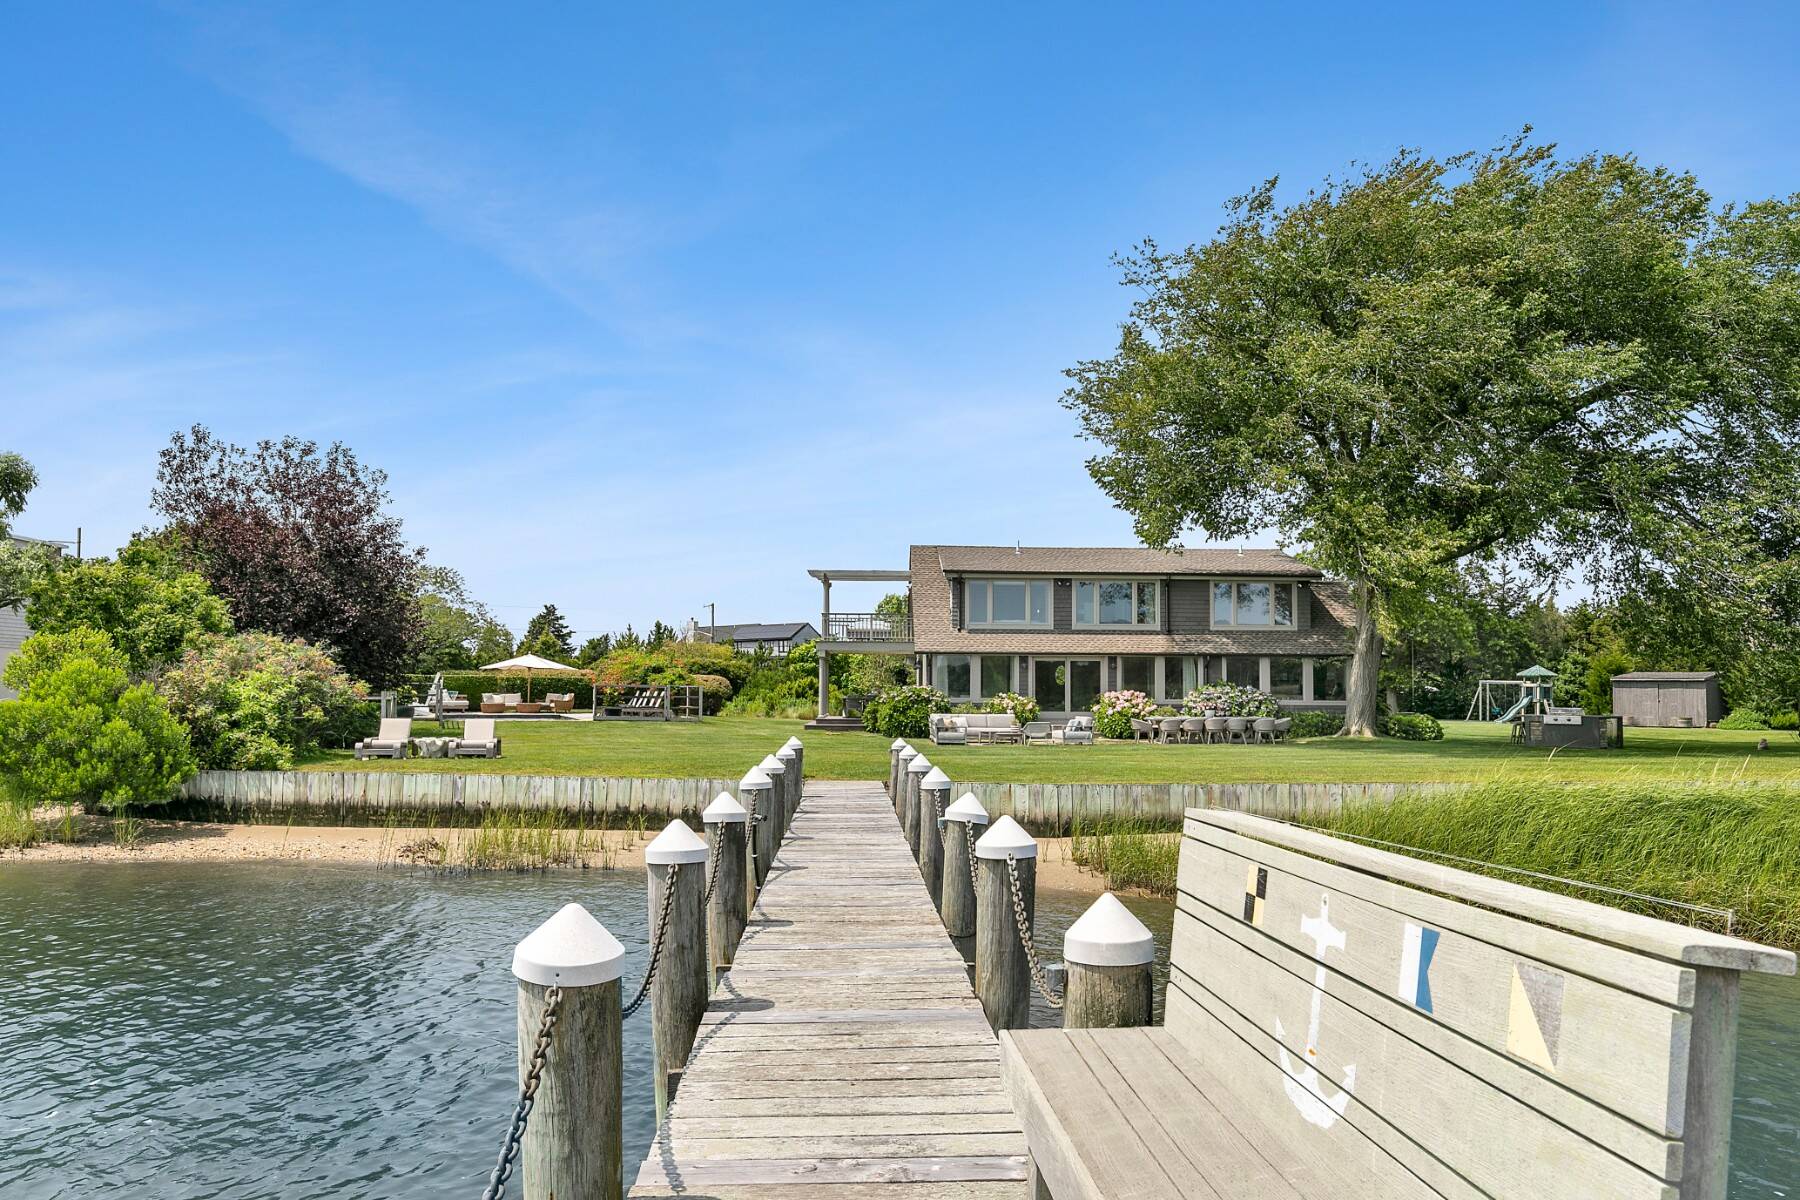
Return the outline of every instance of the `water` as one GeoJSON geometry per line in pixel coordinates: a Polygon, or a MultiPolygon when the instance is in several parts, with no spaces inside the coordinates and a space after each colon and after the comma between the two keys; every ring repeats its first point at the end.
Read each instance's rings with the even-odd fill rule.
{"type": "MultiPolygon", "coordinates": [[[[1743,977],[1732,1139],[1732,1200],[1774,1200],[1800,1196],[1800,978],[1743,977]]],[[[1090,895],[1045,890],[1038,896],[1036,942],[1047,959],[1059,958],[1063,931],[1093,902],[1090,895]]],[[[1126,904],[1153,933],[1157,943],[1157,1020],[1167,977],[1167,955],[1174,910],[1170,901],[1127,897],[1126,904]]],[[[1033,1027],[1059,1027],[1060,1016],[1034,996],[1033,1027]]]]}
{"type": "MultiPolygon", "coordinates": [[[[0,868],[0,1184],[9,1200],[113,1194],[152,1198],[478,1195],[516,1095],[512,945],[570,898],[584,902],[628,946],[627,988],[642,974],[646,917],[642,871],[449,878],[319,866],[142,864],[126,867],[3,864],[0,868]]],[[[1759,978],[1745,980],[1733,1161],[1736,1200],[1800,1196],[1800,983],[1759,978]]],[[[628,1177],[654,1136],[649,1029],[641,1016],[625,1026],[625,1157],[628,1177]]],[[[1039,902],[1039,944],[1052,950],[1092,897],[1045,890],[1039,902]]],[[[1165,902],[1132,898],[1126,902],[1158,937],[1160,997],[1173,909],[1165,902]]],[[[1033,1024],[1056,1025],[1056,1013],[1041,1007],[1033,1024]]]]}

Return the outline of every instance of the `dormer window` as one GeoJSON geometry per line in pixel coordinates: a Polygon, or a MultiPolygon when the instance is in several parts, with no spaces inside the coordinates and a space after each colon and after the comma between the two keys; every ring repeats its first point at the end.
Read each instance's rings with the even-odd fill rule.
{"type": "Polygon", "coordinates": [[[1213,586],[1213,626],[1218,627],[1292,627],[1294,623],[1294,584],[1286,582],[1260,581],[1216,581],[1213,586]]]}
{"type": "Polygon", "coordinates": [[[970,628],[1014,628],[1049,627],[1052,623],[1050,580],[998,579],[969,579],[965,585],[966,623],[970,628]]]}
{"type": "Polygon", "coordinates": [[[1115,627],[1157,627],[1159,623],[1159,587],[1155,580],[1077,580],[1074,585],[1074,624],[1078,627],[1100,628],[1115,627]]]}

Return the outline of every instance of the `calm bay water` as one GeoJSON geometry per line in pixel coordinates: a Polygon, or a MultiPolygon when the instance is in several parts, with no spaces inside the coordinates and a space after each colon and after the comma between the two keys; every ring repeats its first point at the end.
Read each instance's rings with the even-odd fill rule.
{"type": "MultiPolygon", "coordinates": [[[[645,907],[642,871],[454,878],[332,867],[139,865],[123,867],[0,864],[0,1184],[8,1197],[185,1197],[472,1196],[480,1191],[516,1094],[511,949],[518,938],[571,898],[587,905],[629,948],[626,985],[633,988],[644,964],[645,907]]],[[[1734,1198],[1751,1200],[1800,1194],[1800,987],[1792,980],[1751,980],[1745,995],[1734,1141],[1734,1198]]],[[[625,1027],[626,1159],[634,1166],[653,1137],[648,1031],[641,1017],[625,1027]]],[[[1050,950],[1089,898],[1046,891],[1039,904],[1040,943],[1050,950]]],[[[1165,954],[1172,909],[1164,902],[1133,900],[1165,954]]],[[[1033,1024],[1057,1023],[1045,1008],[1033,1024]]]]}

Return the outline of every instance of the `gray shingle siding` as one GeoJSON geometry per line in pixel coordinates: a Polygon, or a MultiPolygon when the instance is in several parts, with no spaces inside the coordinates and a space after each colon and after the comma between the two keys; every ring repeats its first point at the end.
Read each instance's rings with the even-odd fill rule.
{"type": "MultiPolygon", "coordinates": [[[[18,649],[30,634],[22,610],[16,607],[0,608],[0,671],[4,670],[5,664],[18,649]]],[[[0,683],[0,699],[15,699],[18,693],[0,683]]]]}
{"type": "Polygon", "coordinates": [[[1167,585],[1169,619],[1171,632],[1210,631],[1210,580],[1173,579],[1167,585]]]}

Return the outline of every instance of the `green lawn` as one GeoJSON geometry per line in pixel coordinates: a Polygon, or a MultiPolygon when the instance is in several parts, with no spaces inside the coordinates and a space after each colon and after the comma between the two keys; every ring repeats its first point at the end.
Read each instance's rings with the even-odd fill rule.
{"type": "MultiPolygon", "coordinates": [[[[1360,741],[1326,738],[1272,746],[1169,746],[1112,742],[1090,747],[932,747],[922,738],[918,743],[954,780],[974,782],[1056,783],[1481,781],[1495,778],[1562,781],[1750,779],[1800,783],[1800,739],[1791,732],[1627,729],[1624,750],[1546,752],[1513,746],[1502,724],[1448,722],[1444,742],[1360,741]],[[1756,741],[1766,736],[1771,748],[1759,752],[1756,741]]],[[[723,716],[699,723],[519,722],[502,725],[503,759],[354,761],[348,751],[331,752],[306,765],[311,769],[494,771],[527,774],[589,774],[635,777],[736,777],[795,733],[807,741],[806,768],[810,778],[884,780],[888,739],[860,733],[801,733],[801,722],[723,716]]],[[[436,732],[428,722],[414,725],[420,735],[436,732]]]]}

